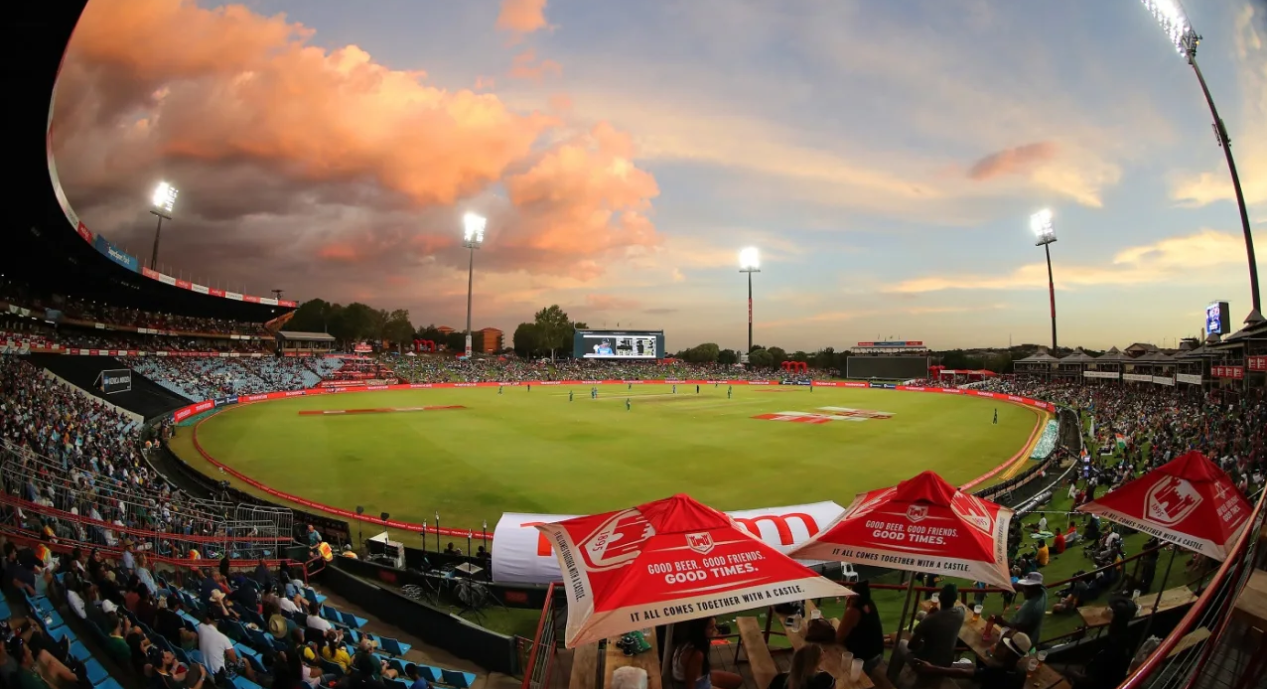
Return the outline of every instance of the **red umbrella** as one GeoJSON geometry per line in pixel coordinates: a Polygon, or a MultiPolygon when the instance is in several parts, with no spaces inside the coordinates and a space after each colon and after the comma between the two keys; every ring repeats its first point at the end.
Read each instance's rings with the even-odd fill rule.
{"type": "Polygon", "coordinates": [[[1225,472],[1200,453],[1193,450],[1101,497],[1076,508],[1080,511],[1101,515],[1110,520],[1220,561],[1225,560],[1251,514],[1251,507],[1225,472]]]}
{"type": "Polygon", "coordinates": [[[728,516],[683,494],[628,509],[537,526],[553,545],[564,576],[569,605],[565,644],[571,648],[647,627],[805,599],[853,595],[848,589],[824,578],[748,533],[728,516]]]}
{"type": "Polygon", "coordinates": [[[1007,563],[1007,531],[1014,511],[959,490],[932,472],[924,472],[895,486],[860,494],[836,521],[789,553],[792,557],[809,560],[835,560],[917,572],[928,572],[976,580],[1012,590],[1007,563]]]}

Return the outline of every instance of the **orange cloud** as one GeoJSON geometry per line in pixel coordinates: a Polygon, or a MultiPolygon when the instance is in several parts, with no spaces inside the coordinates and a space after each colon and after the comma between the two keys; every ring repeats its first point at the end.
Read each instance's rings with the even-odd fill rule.
{"type": "Polygon", "coordinates": [[[586,303],[589,308],[595,311],[607,311],[630,310],[641,308],[641,303],[639,300],[627,298],[606,294],[588,294],[586,297],[586,303]]]}
{"type": "Polygon", "coordinates": [[[362,258],[362,254],[352,244],[343,242],[337,242],[320,247],[317,252],[318,257],[326,260],[352,263],[357,262],[362,258]]]}
{"type": "Polygon", "coordinates": [[[497,20],[496,27],[501,30],[521,35],[531,33],[547,27],[544,11],[548,0],[503,0],[497,20]]]}
{"type": "Polygon", "coordinates": [[[1057,155],[1058,147],[1054,142],[1036,142],[999,151],[981,158],[970,167],[967,173],[968,178],[978,181],[983,181],[1002,176],[1026,174],[1039,164],[1050,161],[1057,155]]]}
{"type": "MultiPolygon", "coordinates": [[[[159,170],[182,188],[181,223],[189,232],[169,245],[167,259],[212,276],[241,269],[245,256],[285,257],[300,264],[313,258],[375,268],[369,279],[417,268],[422,261],[466,265],[453,238],[463,209],[483,207],[490,216],[490,233],[503,236],[482,253],[490,270],[593,277],[604,272],[605,260],[625,247],[656,243],[649,202],[659,193],[653,176],[633,166],[629,137],[604,124],[578,136],[560,117],[511,109],[497,94],[434,87],[422,70],[389,69],[354,44],[327,50],[312,43],[313,30],[280,15],[266,17],[238,4],[207,10],[187,0],[94,0],[86,8],[70,46],[59,82],[52,141],[62,183],[90,227],[116,240],[128,241],[135,231],[126,208],[146,194],[159,170]],[[498,206],[497,188],[508,189],[512,202],[498,206]],[[217,237],[212,251],[196,237],[217,237]]],[[[523,6],[544,9],[544,3],[507,3],[507,27],[524,29],[523,6]]],[[[559,64],[528,53],[523,66],[543,75],[559,73],[559,64]]],[[[328,278],[316,286],[332,289],[328,278]]]]}
{"type": "Polygon", "coordinates": [[[522,79],[540,82],[547,76],[557,77],[561,75],[561,65],[556,61],[545,59],[538,62],[534,50],[529,49],[512,58],[512,65],[508,74],[511,78],[522,79]]]}
{"type": "Polygon", "coordinates": [[[654,176],[631,163],[634,153],[631,137],[606,123],[599,123],[588,133],[570,138],[549,149],[525,172],[509,176],[505,182],[511,202],[519,213],[519,220],[496,238],[499,248],[527,257],[560,262],[556,269],[565,269],[572,277],[591,278],[603,273],[604,267],[598,259],[639,247],[655,246],[661,241],[650,219],[651,200],[660,194],[654,176]]]}

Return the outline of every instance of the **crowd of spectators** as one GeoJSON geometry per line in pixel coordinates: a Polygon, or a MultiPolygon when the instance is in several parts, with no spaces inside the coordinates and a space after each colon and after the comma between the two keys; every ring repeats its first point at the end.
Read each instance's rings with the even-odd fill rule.
{"type": "Polygon", "coordinates": [[[127,357],[120,359],[136,372],[193,401],[198,401],[236,395],[246,395],[267,392],[297,390],[313,387],[330,373],[328,360],[308,357],[285,357],[266,356],[247,358],[203,357],[127,357]]]}
{"type": "Polygon", "coordinates": [[[808,373],[795,374],[778,370],[750,370],[740,366],[676,361],[621,361],[585,359],[529,360],[510,357],[462,359],[446,356],[428,356],[406,357],[387,355],[381,358],[384,366],[392,369],[402,382],[421,383],[464,382],[528,382],[570,380],[650,380],[673,379],[794,381],[806,382],[811,379],[808,373]]]}
{"type": "Polygon", "coordinates": [[[166,557],[178,558],[211,556],[213,547],[201,545],[201,538],[229,536],[231,505],[189,497],[156,472],[143,455],[145,447],[139,422],[89,394],[49,380],[39,368],[14,357],[0,357],[0,451],[5,453],[0,479],[5,494],[71,515],[64,519],[38,511],[14,509],[11,505],[0,506],[5,521],[35,536],[127,549],[132,531],[163,533],[148,544],[137,541],[133,546],[166,557]],[[81,519],[94,520],[102,525],[85,524],[81,519]]]}

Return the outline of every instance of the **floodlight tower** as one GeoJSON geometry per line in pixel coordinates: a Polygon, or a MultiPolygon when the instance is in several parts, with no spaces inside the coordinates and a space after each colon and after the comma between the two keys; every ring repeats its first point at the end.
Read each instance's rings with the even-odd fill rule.
{"type": "Polygon", "coordinates": [[[1049,290],[1052,338],[1052,356],[1056,355],[1057,340],[1056,313],[1053,276],[1050,249],[1050,244],[1057,242],[1052,217],[1052,212],[1047,208],[1031,215],[1030,226],[1036,237],[1036,246],[1043,246],[1045,251],[1049,284],[1049,290]]]}
{"type": "Polygon", "coordinates": [[[759,250],[754,247],[749,247],[742,250],[739,255],[740,273],[747,273],[748,291],[748,347],[745,353],[750,355],[753,347],[753,307],[752,284],[752,274],[760,271],[759,250]]]}
{"type": "Polygon", "coordinates": [[[153,193],[151,213],[156,215],[158,219],[151,257],[150,270],[157,270],[157,263],[162,223],[164,219],[171,220],[174,205],[178,195],[178,189],[166,182],[160,182],[153,193]]]}
{"type": "Polygon", "coordinates": [[[467,212],[463,218],[463,246],[469,249],[470,255],[468,269],[468,293],[465,335],[465,355],[469,358],[472,354],[471,314],[472,310],[473,268],[473,261],[474,251],[482,246],[487,219],[479,215],[467,212]]]}
{"type": "Polygon", "coordinates": [[[1250,224],[1241,185],[1230,146],[1230,139],[1223,121],[1220,116],[1196,59],[1197,48],[1201,38],[1190,25],[1184,9],[1179,0],[1142,0],[1144,6],[1152,14],[1171,41],[1180,56],[1185,58],[1194,71],[1213,119],[1213,127],[1217,143],[1223,150],[1230,175],[1239,211],[1247,254],[1253,310],[1245,322],[1261,320],[1262,314],[1256,261],[1250,224]]]}

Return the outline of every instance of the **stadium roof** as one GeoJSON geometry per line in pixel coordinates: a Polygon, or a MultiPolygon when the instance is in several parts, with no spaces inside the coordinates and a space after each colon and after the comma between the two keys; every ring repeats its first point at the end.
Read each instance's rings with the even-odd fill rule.
{"type": "MultiPolygon", "coordinates": [[[[0,256],[0,275],[43,291],[96,299],[146,310],[262,322],[285,310],[279,307],[210,296],[148,278],[111,260],[80,235],[61,204],[48,137],[57,74],[72,33],[87,0],[59,0],[55,2],[11,3],[4,8],[11,28],[3,47],[8,64],[22,67],[5,71],[8,154],[5,162],[12,168],[6,188],[11,196],[5,204],[6,237],[0,256]]],[[[139,200],[138,213],[145,202],[139,200]]]]}
{"type": "Polygon", "coordinates": [[[1039,363],[1060,361],[1061,360],[1045,351],[1040,351],[1030,356],[1018,360],[1014,363],[1039,363]]]}
{"type": "Polygon", "coordinates": [[[1120,362],[1131,361],[1130,357],[1124,354],[1117,347],[1113,347],[1102,355],[1095,358],[1099,362],[1120,362]]]}
{"type": "Polygon", "coordinates": [[[1090,361],[1094,361],[1096,358],[1089,355],[1081,349],[1077,349],[1074,353],[1060,359],[1061,363],[1077,362],[1090,361]]]}
{"type": "Polygon", "coordinates": [[[286,340],[299,341],[330,342],[336,341],[334,337],[326,333],[315,333],[295,331],[287,331],[283,330],[277,333],[286,340]]]}

